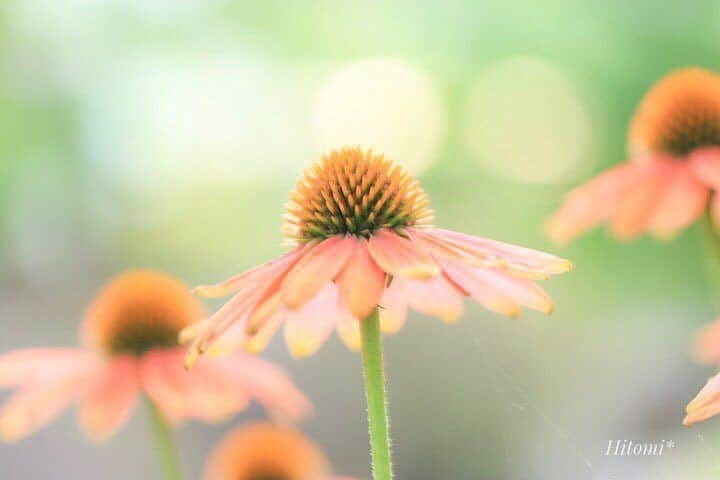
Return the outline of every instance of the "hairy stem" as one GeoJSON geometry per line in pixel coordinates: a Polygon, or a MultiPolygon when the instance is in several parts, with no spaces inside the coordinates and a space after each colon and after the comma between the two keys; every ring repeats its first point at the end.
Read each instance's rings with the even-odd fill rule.
{"type": "Polygon", "coordinates": [[[382,345],[378,309],[361,323],[362,345],[362,358],[365,377],[365,384],[367,405],[373,476],[374,480],[389,480],[393,479],[390,447],[389,428],[389,419],[387,411],[387,401],[383,362],[382,345]]]}

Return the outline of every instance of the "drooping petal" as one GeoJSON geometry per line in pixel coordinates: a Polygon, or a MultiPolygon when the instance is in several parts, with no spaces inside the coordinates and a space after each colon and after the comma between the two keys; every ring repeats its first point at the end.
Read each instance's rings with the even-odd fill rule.
{"type": "Polygon", "coordinates": [[[548,223],[547,228],[550,236],[557,242],[564,243],[607,220],[617,210],[623,195],[627,190],[638,183],[643,174],[643,167],[637,162],[626,162],[600,174],[588,182],[576,188],[569,193],[564,204],[548,223]]]}
{"type": "MultiPolygon", "coordinates": [[[[393,334],[398,332],[404,325],[406,321],[408,305],[401,282],[396,277],[392,282],[384,291],[380,301],[379,315],[380,319],[380,327],[383,333],[393,334]]],[[[355,326],[359,333],[359,327],[356,321],[355,326]]]]}
{"type": "Polygon", "coordinates": [[[703,212],[707,205],[710,192],[708,188],[699,181],[684,164],[678,164],[673,170],[666,189],[649,220],[649,228],[652,233],[660,237],[666,238],[671,236],[694,222],[703,212]]]}
{"type": "MultiPolygon", "coordinates": [[[[268,299],[273,299],[287,274],[305,254],[313,248],[315,242],[310,242],[297,249],[291,254],[283,257],[278,261],[267,264],[262,270],[262,274],[258,270],[256,281],[246,284],[244,288],[214,314],[211,318],[206,321],[189,326],[180,333],[180,339],[185,342],[194,337],[188,351],[185,363],[188,368],[222,336],[225,332],[236,324],[242,324],[242,328],[245,328],[250,315],[256,312],[258,307],[264,305],[268,299]]],[[[254,331],[261,327],[254,324],[254,331]]],[[[255,317],[255,321],[260,321],[255,317]]]]}
{"type": "Polygon", "coordinates": [[[251,285],[258,283],[264,283],[279,270],[286,270],[297,261],[313,243],[309,242],[298,247],[286,254],[280,257],[253,268],[217,284],[211,285],[202,285],[194,288],[192,293],[209,298],[219,298],[239,291],[251,285]]]}
{"type": "Polygon", "coordinates": [[[245,409],[250,403],[250,395],[243,386],[231,381],[224,369],[216,368],[215,359],[209,357],[201,360],[195,368],[185,374],[185,388],[189,397],[190,407],[188,417],[210,422],[218,422],[225,421],[232,415],[245,409]]]}
{"type": "Polygon", "coordinates": [[[410,240],[385,229],[381,229],[372,235],[368,244],[371,255],[380,268],[389,274],[394,276],[423,279],[438,275],[441,271],[428,252],[421,249],[410,240]]]}
{"type": "Polygon", "coordinates": [[[462,314],[464,309],[462,296],[442,275],[425,280],[412,280],[396,279],[395,282],[402,282],[402,289],[410,306],[415,310],[423,314],[437,317],[448,323],[453,323],[459,319],[462,314]]]}
{"type": "Polygon", "coordinates": [[[139,389],[138,363],[135,356],[122,356],[110,360],[98,371],[82,401],[79,412],[80,424],[91,437],[99,440],[106,438],[117,430],[130,416],[137,402],[139,389]]]}
{"type": "Polygon", "coordinates": [[[492,285],[505,294],[517,304],[548,314],[552,313],[554,307],[552,301],[545,291],[533,281],[521,278],[516,278],[501,270],[494,269],[476,269],[474,273],[477,278],[487,284],[492,285]]]}
{"type": "Polygon", "coordinates": [[[9,441],[17,440],[35,431],[48,423],[83,394],[87,389],[97,367],[99,359],[66,365],[63,370],[57,370],[52,378],[46,377],[42,379],[35,377],[32,382],[22,383],[20,389],[13,394],[0,411],[0,436],[9,441]]]}
{"type": "Polygon", "coordinates": [[[196,362],[200,355],[204,353],[224,334],[232,327],[236,326],[244,330],[247,318],[254,307],[257,303],[259,294],[257,288],[252,295],[248,295],[243,292],[237,294],[206,321],[191,325],[180,332],[179,339],[186,341],[191,335],[195,336],[188,348],[184,366],[189,368],[196,362]]]}
{"type": "Polygon", "coordinates": [[[272,338],[279,329],[286,317],[286,313],[284,310],[278,312],[263,325],[254,335],[248,336],[246,331],[241,345],[247,352],[257,354],[263,351],[267,346],[272,338]]]}
{"type": "Polygon", "coordinates": [[[342,314],[336,325],[336,331],[339,337],[349,350],[356,352],[361,350],[361,339],[360,324],[361,320],[359,320],[347,310],[342,314]]]}
{"type": "Polygon", "coordinates": [[[694,399],[687,405],[686,410],[687,414],[683,422],[687,426],[700,422],[720,413],[720,374],[709,379],[707,383],[694,399]]]}
{"type": "Polygon", "coordinates": [[[178,423],[188,417],[190,409],[185,389],[184,377],[185,371],[178,372],[170,367],[173,360],[167,351],[157,349],[147,353],[141,358],[139,374],[142,386],[149,397],[167,420],[174,424],[178,423]]]}
{"type": "Polygon", "coordinates": [[[489,267],[499,266],[510,269],[520,274],[526,274],[531,278],[538,277],[542,278],[552,275],[567,272],[572,268],[572,262],[548,253],[490,239],[437,228],[429,228],[420,230],[412,230],[410,234],[414,237],[430,239],[455,247],[480,260],[479,263],[468,261],[466,256],[456,257],[445,255],[440,251],[433,249],[432,254],[437,258],[444,258],[454,260],[469,264],[475,267],[489,267]]]}
{"type": "Polygon", "coordinates": [[[344,303],[358,319],[363,320],[376,308],[382,295],[386,279],[385,272],[379,268],[369,253],[366,239],[353,239],[354,245],[352,253],[345,267],[338,277],[337,282],[344,303]]]}
{"type": "Polygon", "coordinates": [[[7,388],[30,384],[40,384],[52,381],[60,376],[64,376],[75,369],[91,363],[94,358],[92,354],[84,350],[63,348],[30,348],[11,351],[0,355],[0,388],[7,388]]]}
{"type": "Polygon", "coordinates": [[[353,239],[342,236],[334,236],[323,241],[306,253],[288,273],[282,284],[282,300],[285,306],[291,309],[297,309],[316,295],[319,290],[327,283],[333,280],[344,267],[353,249],[353,239]]]}
{"type": "Polygon", "coordinates": [[[674,170],[666,162],[655,162],[647,165],[643,171],[643,175],[637,178],[638,183],[623,193],[620,198],[616,209],[611,215],[611,222],[610,226],[613,233],[619,240],[631,240],[644,233],[650,228],[650,223],[659,202],[667,190],[668,186],[673,178],[672,174],[674,170]]]}
{"type": "Polygon", "coordinates": [[[305,357],[314,354],[326,340],[341,317],[343,311],[338,287],[332,283],[327,283],[314,298],[298,309],[288,311],[284,331],[286,343],[292,355],[298,357],[305,357]]]}
{"type": "Polygon", "coordinates": [[[256,356],[237,352],[229,356],[225,356],[206,360],[212,363],[212,368],[224,375],[227,382],[240,386],[252,398],[256,399],[269,412],[280,417],[287,417],[295,421],[303,420],[312,413],[312,405],[308,398],[299,390],[282,369],[256,356]]]}
{"type": "Polygon", "coordinates": [[[508,294],[486,279],[480,276],[482,270],[469,267],[459,263],[448,260],[440,262],[443,270],[450,280],[455,283],[479,303],[489,310],[508,316],[514,317],[520,315],[520,310],[517,304],[508,294]]]}
{"type": "Polygon", "coordinates": [[[690,168],[700,181],[706,185],[716,190],[720,190],[720,147],[705,147],[696,149],[690,154],[689,161],[690,168]]]}

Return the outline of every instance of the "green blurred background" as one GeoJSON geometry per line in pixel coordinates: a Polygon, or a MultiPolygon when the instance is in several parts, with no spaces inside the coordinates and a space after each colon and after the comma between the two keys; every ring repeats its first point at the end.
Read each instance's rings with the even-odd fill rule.
{"type": "MultiPolygon", "coordinates": [[[[0,348],[75,344],[77,327],[88,301],[106,278],[131,266],[165,269],[192,284],[217,280],[281,253],[280,218],[288,193],[302,169],[329,148],[348,143],[375,147],[410,168],[428,189],[441,226],[551,251],[575,261],[575,271],[545,284],[558,305],[552,318],[531,312],[510,321],[469,305],[462,322],[454,327],[414,314],[403,331],[386,342],[398,479],[459,479],[707,479],[720,476],[720,421],[710,421],[692,429],[681,427],[683,409],[713,370],[692,365],[688,352],[695,330],[715,316],[695,229],[664,245],[647,239],[620,245],[598,230],[565,247],[551,245],[541,228],[569,188],[625,157],[625,131],[635,106],[652,82],[672,69],[693,64],[712,69],[720,67],[720,3],[715,1],[429,2],[154,0],[1,0],[0,17],[0,348]],[[604,457],[609,440],[675,441],[661,458],[604,457]]],[[[79,433],[71,414],[19,444],[0,446],[0,479],[158,478],[150,435],[142,413],[105,445],[92,447],[79,433]]],[[[318,415],[304,427],[326,449],[338,472],[369,477],[360,361],[333,337],[316,356],[293,362],[278,337],[265,355],[284,365],[315,402],[318,415]]],[[[187,478],[198,478],[206,455],[227,426],[192,424],[181,430],[187,478]]],[[[263,416],[255,406],[232,423],[263,416]]]]}

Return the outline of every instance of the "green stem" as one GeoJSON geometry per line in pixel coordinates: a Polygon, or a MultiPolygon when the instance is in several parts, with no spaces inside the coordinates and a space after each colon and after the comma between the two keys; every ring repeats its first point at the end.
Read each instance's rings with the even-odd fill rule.
{"type": "Polygon", "coordinates": [[[702,240],[707,254],[707,260],[705,261],[706,269],[713,291],[712,296],[714,306],[720,311],[720,297],[717,292],[720,292],[720,235],[708,210],[701,225],[703,236],[702,240]]]}
{"type": "Polygon", "coordinates": [[[169,425],[153,402],[148,399],[148,404],[156,445],[156,449],[163,471],[164,478],[167,480],[182,480],[182,475],[180,469],[179,457],[173,437],[173,433],[169,425]]]}
{"type": "Polygon", "coordinates": [[[370,442],[373,467],[373,480],[393,480],[390,448],[389,427],[384,373],[383,368],[382,342],[379,324],[379,315],[376,308],[362,323],[362,358],[364,371],[370,442]]]}

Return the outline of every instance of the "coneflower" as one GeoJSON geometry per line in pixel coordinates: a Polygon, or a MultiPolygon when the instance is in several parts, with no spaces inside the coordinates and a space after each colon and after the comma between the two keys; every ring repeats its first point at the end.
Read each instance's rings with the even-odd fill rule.
{"type": "Polygon", "coordinates": [[[562,207],[549,223],[549,232],[557,241],[567,241],[602,223],[608,223],[613,234],[620,239],[631,239],[646,233],[663,238],[669,237],[691,224],[709,207],[716,223],[720,223],[720,197],[715,193],[720,186],[720,77],[714,73],[698,68],[688,68],[672,72],[654,85],[640,104],[630,126],[628,143],[630,160],[612,168],[572,191],[562,207]]]}
{"type": "Polygon", "coordinates": [[[500,242],[433,227],[427,195],[415,179],[381,155],[354,147],[331,152],[306,172],[289,198],[284,231],[293,250],[281,257],[215,285],[198,287],[195,292],[208,298],[235,294],[212,318],[184,329],[181,340],[191,342],[187,360],[188,365],[213,346],[236,343],[255,350],[262,348],[282,323],[285,327],[285,337],[291,352],[299,356],[313,354],[335,328],[350,348],[362,347],[375,479],[390,480],[391,470],[380,331],[380,325],[393,332],[401,327],[408,306],[451,322],[463,313],[463,297],[470,297],[489,309],[507,315],[518,315],[521,305],[549,313],[553,302],[534,281],[569,270],[572,263],[556,256],[500,242]]]}
{"type": "Polygon", "coordinates": [[[179,280],[160,272],[138,270],[125,273],[113,279],[104,286],[89,307],[82,329],[83,347],[78,349],[62,348],[33,348],[13,351],[0,355],[0,388],[16,388],[15,392],[0,411],[0,432],[5,440],[16,440],[45,425],[73,403],[79,404],[79,422],[89,436],[100,440],[114,433],[131,415],[142,392],[147,396],[166,460],[167,478],[179,477],[169,426],[176,426],[186,419],[197,419],[215,423],[245,408],[251,399],[257,400],[272,412],[298,420],[310,412],[310,403],[279,368],[268,362],[243,353],[235,353],[229,357],[204,359],[189,373],[183,367],[184,348],[177,345],[177,332],[203,318],[202,306],[179,280]]]}

